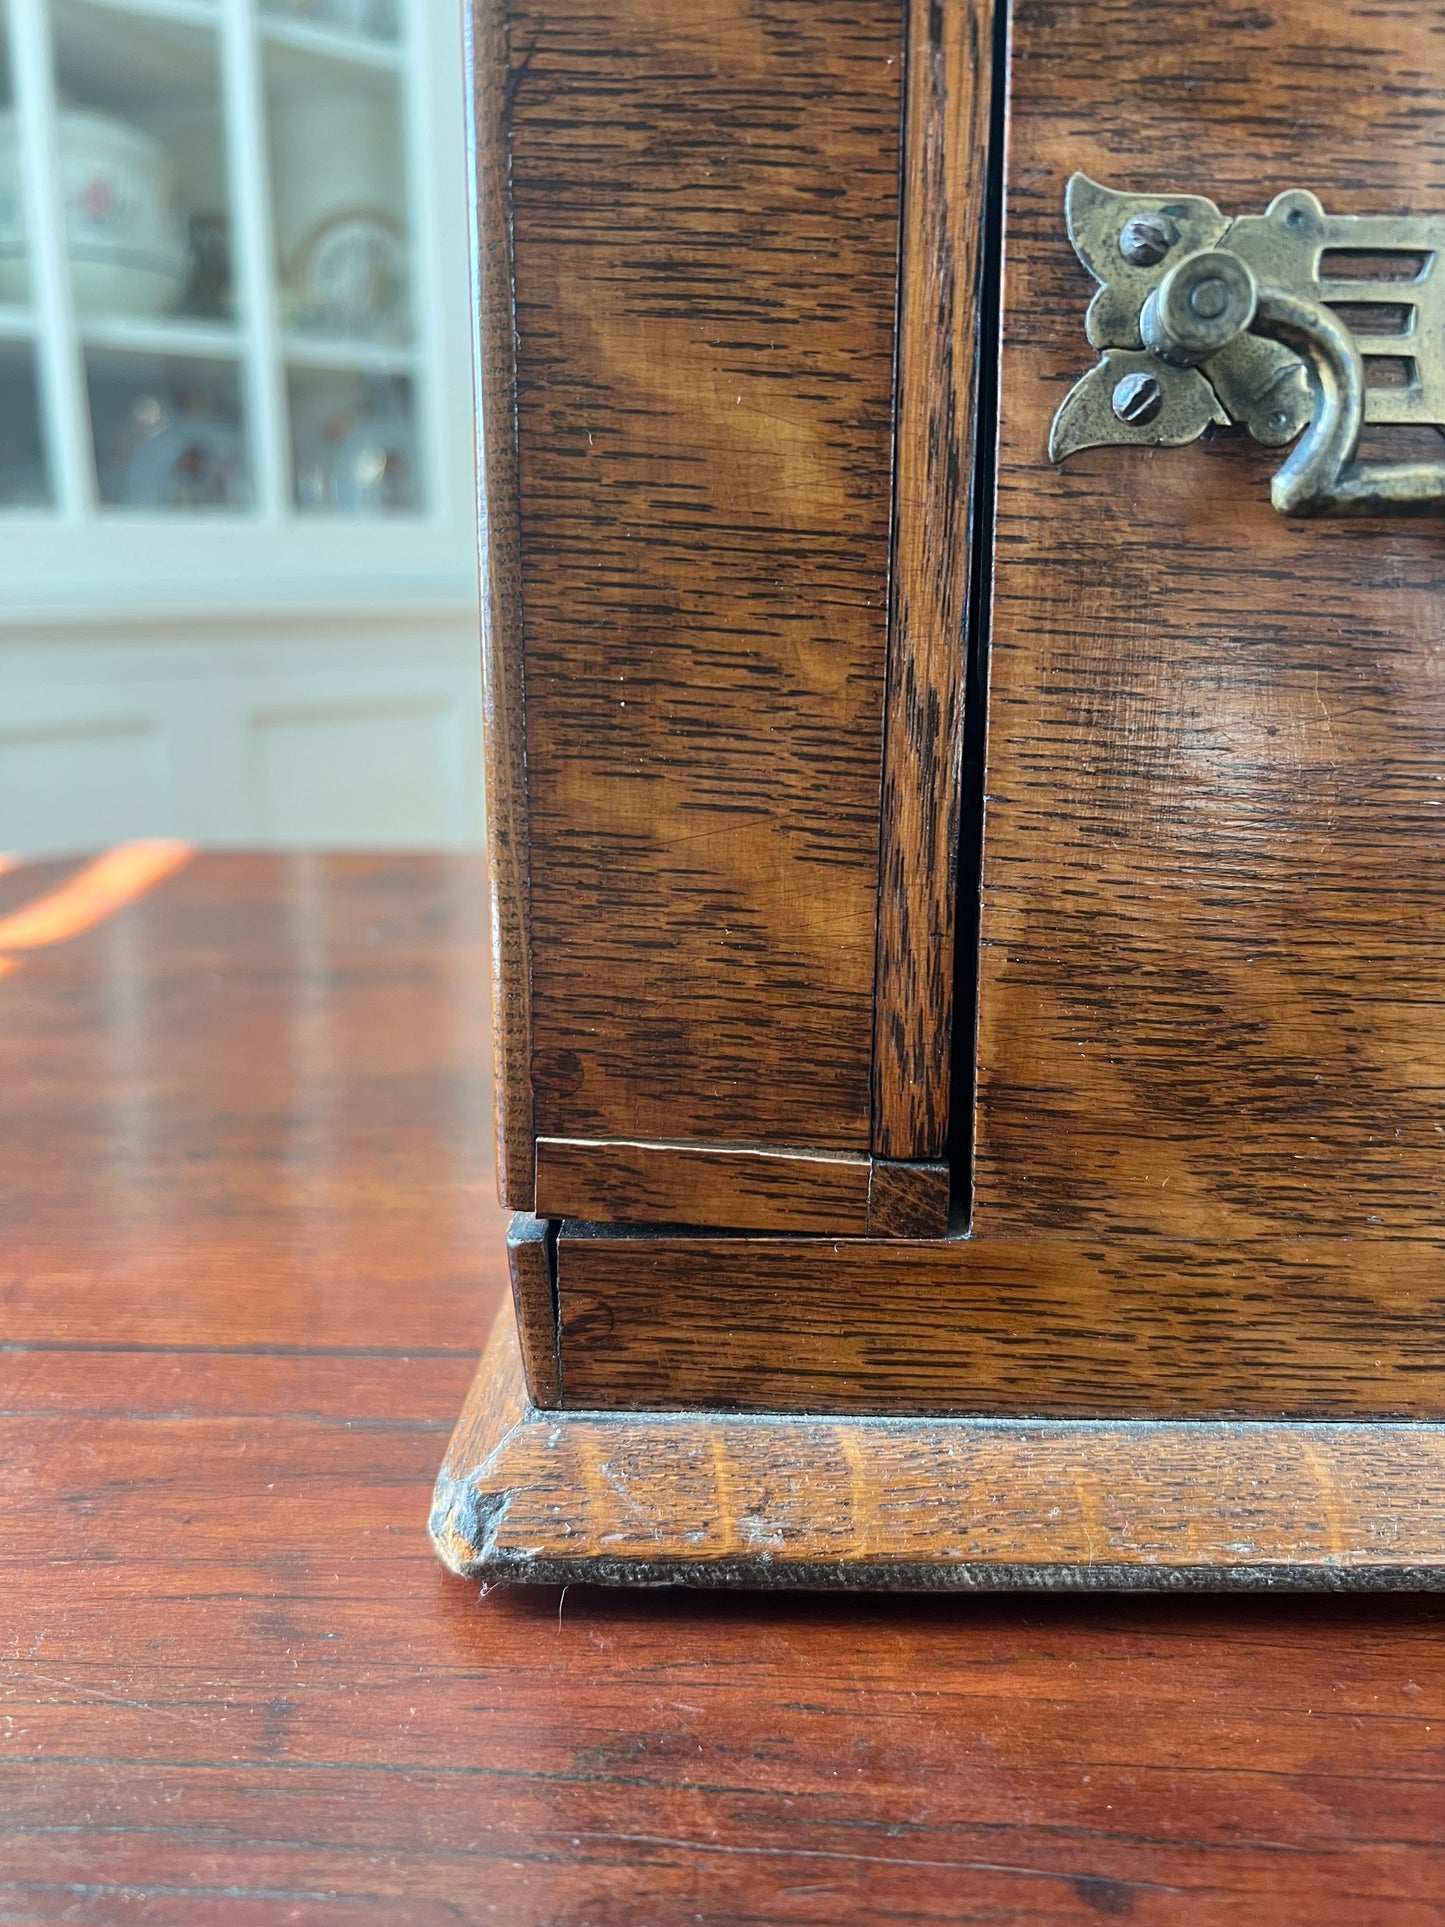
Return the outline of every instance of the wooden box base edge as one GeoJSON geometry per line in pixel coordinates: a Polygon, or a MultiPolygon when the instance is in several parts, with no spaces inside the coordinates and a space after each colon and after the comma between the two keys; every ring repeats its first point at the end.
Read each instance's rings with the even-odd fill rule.
{"type": "Polygon", "coordinates": [[[1014,1589],[1245,1590],[1445,1589],[1445,1425],[1410,1423],[1067,1421],[544,1411],[529,1401],[511,1305],[499,1317],[437,1482],[430,1530],[441,1560],[455,1573],[488,1582],[933,1591],[1014,1589]]]}

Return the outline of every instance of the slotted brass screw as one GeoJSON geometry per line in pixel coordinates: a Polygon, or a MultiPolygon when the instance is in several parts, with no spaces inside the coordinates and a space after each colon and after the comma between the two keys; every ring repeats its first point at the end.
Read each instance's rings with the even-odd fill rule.
{"type": "Polygon", "coordinates": [[[1177,240],[1177,229],[1168,216],[1157,212],[1145,212],[1133,216],[1124,224],[1119,237],[1119,252],[1130,265],[1141,267],[1153,266],[1163,260],[1177,240]]]}
{"type": "Polygon", "coordinates": [[[1143,425],[1153,420],[1160,412],[1164,397],[1162,384],[1156,376],[1143,372],[1136,372],[1124,376],[1117,384],[1113,392],[1112,401],[1113,412],[1120,421],[1133,425],[1143,425]]]}

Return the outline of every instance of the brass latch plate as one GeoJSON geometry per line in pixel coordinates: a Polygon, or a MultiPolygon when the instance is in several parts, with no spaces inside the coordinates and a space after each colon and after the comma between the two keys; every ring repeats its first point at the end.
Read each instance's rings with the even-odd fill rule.
{"type": "Polygon", "coordinates": [[[1278,195],[1263,214],[1230,218],[1201,195],[1124,195],[1075,173],[1065,193],[1068,233],[1080,259],[1100,285],[1086,316],[1086,333],[1103,358],[1068,394],[1054,418],[1049,453],[1056,462],[1091,445],[1176,446],[1194,440],[1211,424],[1239,424],[1268,447],[1306,437],[1276,478],[1275,505],[1290,513],[1385,512],[1428,505],[1445,498],[1445,463],[1358,463],[1354,452],[1362,424],[1445,427],[1445,271],[1437,266],[1445,219],[1329,215],[1314,194],[1298,189],[1278,195]]]}

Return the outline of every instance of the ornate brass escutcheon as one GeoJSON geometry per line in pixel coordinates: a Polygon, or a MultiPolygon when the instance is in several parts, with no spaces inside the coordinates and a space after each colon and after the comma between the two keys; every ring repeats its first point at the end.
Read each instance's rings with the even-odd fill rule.
{"type": "Polygon", "coordinates": [[[1066,396],[1053,421],[1049,453],[1055,462],[1091,445],[1177,446],[1197,438],[1209,424],[1240,424],[1268,447],[1299,441],[1273,479],[1270,497],[1285,514],[1396,513],[1445,505],[1445,460],[1361,461],[1356,450],[1365,424],[1445,427],[1445,269],[1437,265],[1445,239],[1445,217],[1333,216],[1306,190],[1277,195],[1264,214],[1230,219],[1205,197],[1123,195],[1075,173],[1066,191],[1067,230],[1080,259],[1100,285],[1088,309],[1085,331],[1103,358],[1066,396]]]}

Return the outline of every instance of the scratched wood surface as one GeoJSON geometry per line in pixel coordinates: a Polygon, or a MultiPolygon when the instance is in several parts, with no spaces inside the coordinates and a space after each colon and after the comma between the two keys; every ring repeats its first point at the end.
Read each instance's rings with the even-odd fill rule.
{"type": "Polygon", "coordinates": [[[1230,211],[1259,211],[1279,189],[1308,186],[1336,212],[1445,210],[1445,102],[1439,8],[1426,3],[1223,5],[1199,35],[1166,0],[1021,0],[1015,26],[997,590],[990,699],[975,1214],[980,1233],[1229,1239],[1310,1231],[1353,1239],[1434,1234],[1442,1222],[1445,939],[1445,574],[1438,523],[1289,523],[1268,507],[1267,479],[1278,459],[1235,434],[1170,452],[1091,451],[1052,471],[1044,454],[1051,411],[1093,359],[1081,326],[1093,285],[1063,236],[1063,183],[1076,167],[1117,188],[1199,190],[1230,211]]]}
{"type": "MultiPolygon", "coordinates": [[[[0,1442],[0,1918],[91,1927],[389,1927],[820,1923],[879,1918],[1050,1927],[1122,1918],[1157,1927],[1268,1919],[1287,1927],[1434,1927],[1445,1882],[1445,1620],[1429,1600],[896,1602],[509,1590],[486,1597],[440,1568],[424,1535],[431,1484],[505,1281],[504,1218],[492,1202],[480,860],[202,857],[132,908],[67,944],[31,951],[0,985],[0,1109],[5,1129],[0,1442]]],[[[50,865],[0,878],[0,916],[65,874],[50,865]]]]}
{"type": "Polygon", "coordinates": [[[903,17],[896,0],[721,0],[697,10],[666,0],[512,0],[508,7],[531,882],[533,1088],[537,1131],[550,1136],[693,1139],[868,1150],[887,601],[903,17]]]}
{"type": "Polygon", "coordinates": [[[1250,1245],[1129,1240],[1078,1245],[1058,1238],[901,1243],[667,1232],[652,1237],[563,1226],[557,1245],[564,1404],[572,1406],[1082,1417],[1441,1419],[1445,1414],[1445,1370],[1439,1342],[1445,1303],[1440,1244],[1374,1241],[1343,1255],[1338,1241],[1307,1235],[1250,1245]]]}
{"type": "Polygon", "coordinates": [[[845,1232],[861,1235],[867,1231],[871,1162],[866,1156],[768,1151],[760,1148],[626,1143],[542,1138],[537,1142],[537,1209],[540,1214],[637,1223],[678,1223],[797,1231],[802,1234],[845,1232]]]}
{"type": "Polygon", "coordinates": [[[945,1163],[901,1163],[839,1153],[786,1152],[758,1147],[681,1145],[540,1137],[537,1141],[535,1212],[540,1216],[642,1224],[675,1224],[784,1231],[797,1235],[943,1236],[949,1225],[952,1175],[945,1163]]]}
{"type": "Polygon", "coordinates": [[[449,1569],[486,1582],[596,1580],[611,1584],[790,1587],[911,1591],[1047,1589],[1140,1590],[1406,1587],[1445,1592],[1445,1427],[1304,1423],[1095,1422],[902,1416],[824,1418],[812,1411],[751,1416],[713,1412],[542,1412],[528,1401],[516,1319],[503,1307],[438,1477],[429,1529],[449,1569]]]}

